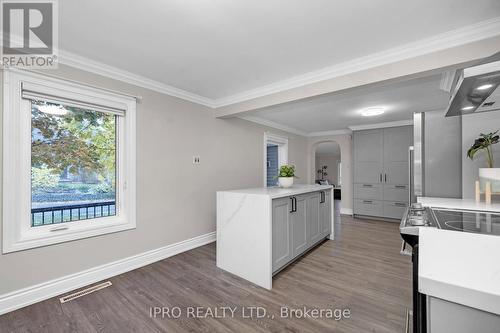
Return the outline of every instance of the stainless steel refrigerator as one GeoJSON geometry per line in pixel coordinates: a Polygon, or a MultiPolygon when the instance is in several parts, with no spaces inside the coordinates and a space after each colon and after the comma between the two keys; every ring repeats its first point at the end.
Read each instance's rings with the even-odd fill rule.
{"type": "Polygon", "coordinates": [[[441,111],[420,112],[414,114],[414,145],[410,151],[410,179],[411,183],[410,198],[410,202],[415,202],[417,196],[434,197],[462,198],[462,149],[461,145],[462,117],[445,117],[446,110],[441,111]]]}

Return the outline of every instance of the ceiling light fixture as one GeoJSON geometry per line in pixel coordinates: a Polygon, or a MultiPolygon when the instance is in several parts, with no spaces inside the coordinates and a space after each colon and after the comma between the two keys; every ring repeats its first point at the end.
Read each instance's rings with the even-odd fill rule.
{"type": "Polygon", "coordinates": [[[41,112],[48,114],[59,116],[62,116],[67,114],[68,112],[68,110],[61,106],[53,105],[49,105],[41,105],[37,106],[37,109],[41,112]]]}
{"type": "Polygon", "coordinates": [[[482,85],[478,87],[477,86],[477,90],[486,90],[491,88],[492,86],[493,88],[493,84],[486,84],[482,85]]]}
{"type": "Polygon", "coordinates": [[[364,109],[361,111],[361,115],[367,117],[380,115],[384,113],[385,112],[385,108],[381,107],[371,107],[364,109]]]}
{"type": "Polygon", "coordinates": [[[461,108],[463,109],[461,110],[465,111],[470,110],[474,108],[474,106],[466,106],[461,108]]]}

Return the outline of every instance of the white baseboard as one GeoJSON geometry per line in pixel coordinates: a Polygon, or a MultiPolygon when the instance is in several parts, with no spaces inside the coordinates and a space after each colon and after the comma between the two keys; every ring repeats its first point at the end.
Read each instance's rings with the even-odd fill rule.
{"type": "Polygon", "coordinates": [[[352,215],[353,213],[353,209],[349,208],[341,208],[340,210],[340,214],[345,215],[352,215]]]}
{"type": "Polygon", "coordinates": [[[0,315],[68,292],[88,285],[141,267],[192,249],[216,241],[216,232],[206,234],[163,247],[106,264],[39,284],[2,295],[0,295],[0,315]]]}

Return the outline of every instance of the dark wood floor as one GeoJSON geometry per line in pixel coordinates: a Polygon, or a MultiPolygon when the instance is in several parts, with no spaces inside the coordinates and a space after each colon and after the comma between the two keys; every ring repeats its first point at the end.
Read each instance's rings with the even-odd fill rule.
{"type": "Polygon", "coordinates": [[[218,269],[215,264],[215,243],[210,244],[153,264],[112,278],[113,286],[61,305],[55,298],[0,316],[0,332],[240,332],[403,332],[405,309],[411,302],[411,267],[410,258],[399,255],[400,240],[396,223],[365,220],[356,220],[343,215],[341,222],[336,224],[336,241],[326,241],[275,277],[272,291],[268,291],[218,269]],[[338,321],[331,319],[296,318],[288,319],[279,317],[281,306],[292,308],[327,309],[349,309],[351,318],[338,321]],[[237,306],[234,318],[186,318],[185,311],[190,306],[212,307],[237,306]],[[170,307],[180,307],[184,314],[178,319],[150,318],[150,308],[155,306],[170,307]],[[260,306],[265,308],[269,317],[251,319],[242,317],[241,309],[246,306],[260,306]]]}

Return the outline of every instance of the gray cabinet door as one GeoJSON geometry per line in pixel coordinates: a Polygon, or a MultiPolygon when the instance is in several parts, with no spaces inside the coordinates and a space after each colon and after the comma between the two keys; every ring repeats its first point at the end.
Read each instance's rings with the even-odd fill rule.
{"type": "Polygon", "coordinates": [[[363,199],[372,199],[376,200],[382,198],[383,192],[383,185],[381,184],[354,184],[354,198],[363,199]]]}
{"type": "Polygon", "coordinates": [[[332,210],[331,203],[331,191],[325,191],[324,198],[324,202],[320,203],[320,218],[321,234],[321,238],[328,236],[331,232],[331,208],[332,210]]]}
{"type": "Polygon", "coordinates": [[[281,198],[272,200],[272,264],[273,272],[277,270],[289,262],[292,258],[291,225],[290,220],[291,202],[291,198],[281,198]]]}
{"type": "Polygon", "coordinates": [[[398,202],[384,201],[383,212],[383,216],[388,218],[401,220],[407,207],[407,203],[405,202],[398,202]]]}
{"type": "Polygon", "coordinates": [[[383,217],[383,201],[377,200],[355,199],[354,198],[353,205],[354,213],[358,215],[373,216],[379,217],[383,217]]]}
{"type": "Polygon", "coordinates": [[[403,126],[399,127],[385,128],[383,132],[383,158],[384,172],[383,181],[387,184],[408,184],[408,150],[412,140],[411,138],[412,134],[411,126],[403,126]]]}
{"type": "Polygon", "coordinates": [[[408,202],[409,200],[409,186],[405,184],[403,185],[397,185],[385,184],[387,185],[383,185],[383,198],[385,201],[389,201],[408,202]]]}
{"type": "Polygon", "coordinates": [[[295,257],[299,255],[307,249],[308,243],[308,236],[306,216],[306,196],[300,195],[302,196],[296,196],[296,207],[295,212],[290,213],[290,217],[292,229],[291,237],[292,239],[292,256],[295,257]]]}
{"type": "Polygon", "coordinates": [[[307,203],[307,207],[306,210],[307,214],[308,236],[308,245],[311,245],[317,242],[321,239],[320,214],[319,212],[320,208],[320,192],[315,192],[311,194],[308,194],[306,199],[307,203]]]}
{"type": "Polygon", "coordinates": [[[354,183],[380,183],[383,166],[383,130],[379,129],[370,130],[354,132],[353,136],[354,158],[354,183]]]}

